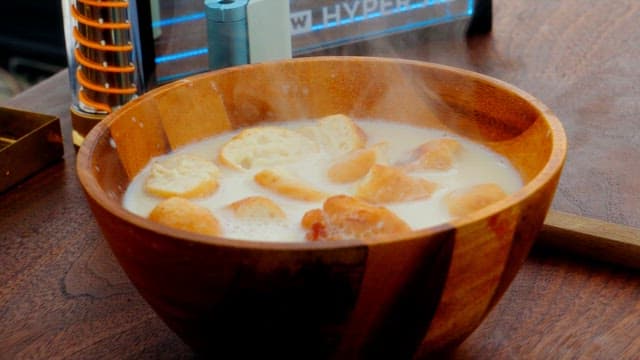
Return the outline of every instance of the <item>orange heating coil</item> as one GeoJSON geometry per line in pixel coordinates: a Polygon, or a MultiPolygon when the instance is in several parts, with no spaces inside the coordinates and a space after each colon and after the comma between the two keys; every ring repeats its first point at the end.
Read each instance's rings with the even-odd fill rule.
{"type": "Polygon", "coordinates": [[[133,48],[130,37],[131,25],[128,20],[128,1],[76,0],[75,5],[71,4],[71,14],[76,21],[76,26],[73,30],[73,37],[77,43],[74,52],[74,56],[78,64],[76,75],[77,80],[80,85],[77,96],[82,108],[94,112],[109,113],[115,107],[122,105],[132,99],[137,94],[135,66],[132,61],[133,48]]]}

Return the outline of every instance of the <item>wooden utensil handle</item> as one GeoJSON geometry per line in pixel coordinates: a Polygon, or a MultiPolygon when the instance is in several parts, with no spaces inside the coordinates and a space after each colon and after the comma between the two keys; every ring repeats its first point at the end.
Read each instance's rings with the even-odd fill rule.
{"type": "Polygon", "coordinates": [[[614,263],[637,269],[640,269],[640,229],[571,214],[554,210],[550,210],[547,216],[543,227],[538,237],[538,243],[565,250],[596,259],[614,263]]]}

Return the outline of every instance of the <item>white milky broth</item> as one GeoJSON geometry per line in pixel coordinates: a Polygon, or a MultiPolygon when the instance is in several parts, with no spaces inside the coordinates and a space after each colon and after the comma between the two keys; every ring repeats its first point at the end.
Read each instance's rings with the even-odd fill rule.
{"type": "MultiPolygon", "coordinates": [[[[481,145],[444,131],[378,120],[357,120],[357,124],[367,135],[367,147],[380,143],[386,143],[385,162],[390,165],[405,161],[414,149],[429,140],[446,137],[456,139],[463,148],[450,170],[430,170],[412,171],[409,175],[426,179],[438,184],[437,190],[427,199],[376,205],[386,207],[397,215],[415,230],[432,226],[451,220],[442,197],[453,190],[483,183],[496,183],[509,195],[523,185],[519,175],[507,160],[481,145]]],[[[322,201],[311,202],[289,199],[263,188],[254,182],[254,176],[261,168],[246,170],[233,169],[218,162],[219,148],[240,130],[217,136],[183,147],[166,156],[181,153],[195,154],[214,161],[220,169],[219,186],[215,193],[207,197],[190,199],[194,203],[209,209],[220,222],[225,238],[280,242],[296,242],[305,241],[305,233],[300,224],[301,217],[309,210],[322,207],[322,201]],[[238,220],[227,207],[232,202],[254,195],[265,196],[275,201],[286,213],[287,221],[238,220]]],[[[345,184],[335,184],[327,178],[327,170],[335,158],[323,150],[295,162],[278,166],[331,195],[345,194],[353,195],[359,181],[345,184]]],[[[133,179],[124,196],[123,204],[126,209],[146,218],[153,208],[164,199],[148,194],[144,189],[144,183],[149,174],[151,163],[133,179]]],[[[270,124],[295,129],[313,124],[309,119],[301,121],[270,124]]]]}

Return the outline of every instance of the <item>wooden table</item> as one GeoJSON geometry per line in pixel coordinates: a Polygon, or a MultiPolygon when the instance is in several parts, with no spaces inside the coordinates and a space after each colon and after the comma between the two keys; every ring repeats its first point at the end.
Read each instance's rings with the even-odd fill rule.
{"type": "MultiPolygon", "coordinates": [[[[640,228],[640,85],[640,2],[635,0],[601,1],[569,0],[495,0],[495,29],[491,35],[465,40],[461,26],[450,25],[337,49],[331,53],[392,56],[425,60],[467,68],[505,80],[533,94],[553,109],[566,126],[570,147],[567,164],[553,208],[640,228]]],[[[193,358],[193,354],[156,316],[137,293],[115,261],[91,216],[75,175],[75,152],[67,135],[64,159],[0,195],[0,359],[29,358],[193,358]]],[[[640,359],[640,272],[537,245],[504,297],[479,328],[450,357],[462,359],[537,358],[640,359]]],[[[68,108],[70,100],[67,75],[64,71],[2,105],[61,116],[64,134],[70,135],[68,108]]]]}

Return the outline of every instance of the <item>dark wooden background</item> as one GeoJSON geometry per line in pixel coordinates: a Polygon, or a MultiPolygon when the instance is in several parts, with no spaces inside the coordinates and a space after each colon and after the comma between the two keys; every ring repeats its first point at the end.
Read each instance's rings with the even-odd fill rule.
{"type": "MultiPolygon", "coordinates": [[[[394,56],[429,61],[470,69],[510,82],[542,100],[556,113],[566,127],[570,148],[566,166],[554,204],[555,209],[640,228],[640,66],[640,2],[635,0],[598,1],[592,0],[494,0],[494,31],[489,35],[466,39],[461,25],[449,25],[328,51],[333,54],[394,56]]],[[[31,358],[168,358],[193,358],[193,354],[159,319],[142,300],[118,266],[93,221],[75,175],[75,152],[67,135],[64,159],[0,195],[0,359],[31,358]]],[[[456,359],[551,358],[635,359],[640,357],[640,272],[588,259],[538,245],[497,307],[451,357],[456,359]]],[[[61,116],[64,134],[70,135],[68,108],[70,99],[66,72],[62,72],[2,105],[61,116]]]]}

